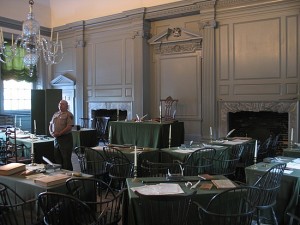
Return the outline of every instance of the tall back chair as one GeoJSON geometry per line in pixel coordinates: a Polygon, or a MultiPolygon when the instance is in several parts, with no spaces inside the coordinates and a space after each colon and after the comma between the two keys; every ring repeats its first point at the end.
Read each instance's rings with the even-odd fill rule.
{"type": "Polygon", "coordinates": [[[228,177],[231,178],[235,176],[237,163],[239,162],[243,149],[242,145],[235,145],[231,147],[231,148],[223,150],[220,155],[216,158],[213,159],[213,166],[211,172],[211,174],[223,175],[228,177]]]}
{"type": "Polygon", "coordinates": [[[136,212],[135,214],[136,224],[153,225],[166,225],[170,224],[175,225],[186,225],[188,221],[189,211],[192,199],[196,192],[196,191],[188,194],[180,195],[144,195],[137,192],[136,193],[139,197],[139,204],[138,206],[141,211],[138,216],[136,212]]]}
{"type": "Polygon", "coordinates": [[[31,162],[31,158],[25,157],[25,149],[24,145],[21,145],[17,144],[17,133],[16,128],[7,128],[6,131],[6,150],[7,156],[9,155],[10,157],[7,157],[7,162],[10,163],[17,162],[21,163],[30,164],[31,162]]]}
{"type": "Polygon", "coordinates": [[[215,157],[216,151],[214,148],[203,148],[197,150],[190,154],[183,164],[184,171],[184,175],[189,176],[193,176],[201,174],[208,173],[211,171],[213,164],[213,158],[215,157]]]}
{"type": "Polygon", "coordinates": [[[36,199],[28,200],[26,201],[17,193],[10,187],[2,183],[0,183],[0,224],[3,225],[29,225],[37,223],[36,199]]]}
{"type": "Polygon", "coordinates": [[[241,156],[236,166],[236,170],[235,177],[238,181],[243,182],[245,182],[245,168],[253,164],[254,164],[255,142],[252,142],[250,143],[249,143],[241,145],[242,149],[243,148],[241,156]]]}
{"type": "Polygon", "coordinates": [[[106,161],[104,156],[98,151],[89,147],[79,146],[74,149],[75,153],[78,159],[78,160],[80,167],[82,173],[90,174],[93,175],[98,178],[105,178],[105,175],[106,177],[108,173],[107,166],[107,161],[106,161]]]}
{"type": "Polygon", "coordinates": [[[105,147],[103,149],[106,159],[108,163],[108,172],[110,179],[109,185],[115,189],[120,190],[126,187],[126,178],[133,177],[133,172],[134,166],[132,162],[128,159],[126,155],[119,150],[113,147],[105,147]]]}
{"type": "Polygon", "coordinates": [[[146,159],[142,160],[140,169],[141,171],[141,176],[146,177],[165,177],[169,173],[173,174],[177,174],[182,173],[182,167],[178,161],[174,159],[172,155],[166,152],[162,151],[160,151],[158,161],[152,161],[148,159],[146,159]]]}
{"type": "Polygon", "coordinates": [[[100,223],[101,219],[101,215],[97,216],[90,208],[89,206],[77,198],[73,197],[73,196],[61,193],[49,192],[41,192],[38,197],[38,202],[43,212],[44,216],[44,224],[49,225],[60,225],[64,224],[73,225],[80,225],[78,224],[86,225],[90,225],[100,223]]]}
{"type": "Polygon", "coordinates": [[[71,178],[66,181],[66,185],[68,190],[70,194],[84,202],[93,210],[95,211],[97,215],[102,215],[103,221],[102,219],[103,224],[117,225],[121,219],[122,215],[121,214],[123,198],[126,189],[124,189],[117,194],[111,189],[107,183],[100,179],[92,178],[71,178]]]}
{"type": "Polygon", "coordinates": [[[160,104],[162,112],[162,116],[163,120],[174,120],[176,115],[178,99],[174,99],[170,96],[169,95],[166,99],[162,99],[160,100],[160,104]]]}
{"type": "Polygon", "coordinates": [[[259,225],[260,224],[261,216],[261,211],[266,210],[271,210],[272,214],[272,218],[271,219],[273,223],[274,224],[278,224],[275,212],[273,207],[276,205],[276,199],[280,188],[282,176],[283,176],[284,170],[286,168],[286,164],[284,163],[279,163],[271,168],[252,185],[255,187],[257,187],[261,189],[261,194],[259,200],[259,201],[256,206],[257,210],[257,224],[259,225]]]}
{"type": "Polygon", "coordinates": [[[97,130],[99,141],[101,141],[105,144],[108,140],[108,138],[106,134],[107,128],[108,123],[110,119],[110,117],[106,117],[104,116],[102,117],[95,117],[96,122],[95,125],[96,130],[97,130]]]}
{"type": "Polygon", "coordinates": [[[5,139],[4,141],[1,137],[0,140],[0,165],[5,165],[7,163],[7,159],[6,146],[5,139]]]}
{"type": "Polygon", "coordinates": [[[228,189],[216,195],[211,199],[206,207],[204,207],[200,204],[196,202],[195,203],[198,207],[200,221],[200,225],[211,225],[215,224],[222,225],[251,225],[253,216],[255,212],[255,204],[257,203],[260,191],[259,188],[243,186],[231,189],[228,189]]]}

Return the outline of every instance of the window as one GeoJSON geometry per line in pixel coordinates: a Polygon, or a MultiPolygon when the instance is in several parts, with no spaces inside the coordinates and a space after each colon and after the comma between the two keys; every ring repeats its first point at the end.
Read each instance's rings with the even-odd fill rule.
{"type": "Polygon", "coordinates": [[[27,111],[31,110],[31,93],[32,85],[34,85],[30,82],[23,81],[7,80],[3,80],[3,106],[4,111],[27,111]]]}

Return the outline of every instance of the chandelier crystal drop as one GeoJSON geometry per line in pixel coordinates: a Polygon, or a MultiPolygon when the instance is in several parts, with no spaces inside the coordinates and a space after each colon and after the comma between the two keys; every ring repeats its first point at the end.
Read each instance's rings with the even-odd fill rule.
{"type": "Polygon", "coordinates": [[[14,58],[20,54],[19,48],[21,48],[24,54],[24,58],[23,60],[24,64],[30,71],[29,75],[32,76],[34,68],[37,64],[41,54],[42,54],[44,60],[47,65],[56,64],[62,61],[63,57],[63,50],[62,41],[58,41],[58,34],[57,32],[56,41],[52,40],[53,30],[51,30],[51,34],[50,41],[40,36],[40,25],[37,20],[35,20],[32,10],[34,2],[33,0],[29,0],[29,6],[30,10],[27,16],[27,19],[23,22],[22,29],[22,34],[17,37],[14,42],[12,34],[12,42],[10,47],[4,39],[2,28],[0,28],[0,57],[0,61],[4,63],[11,62],[14,58]]]}

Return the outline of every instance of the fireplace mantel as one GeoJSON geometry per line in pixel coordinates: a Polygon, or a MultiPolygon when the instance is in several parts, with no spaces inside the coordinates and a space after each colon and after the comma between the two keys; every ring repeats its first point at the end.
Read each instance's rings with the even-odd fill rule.
{"type": "MultiPolygon", "coordinates": [[[[264,111],[269,111],[281,113],[289,113],[289,132],[293,127],[294,133],[294,140],[298,143],[299,117],[299,101],[278,101],[266,102],[268,101],[260,102],[249,102],[227,101],[221,101],[218,103],[219,111],[219,123],[220,127],[219,132],[219,137],[225,137],[228,131],[228,112],[251,111],[255,112],[264,111]]],[[[289,137],[290,139],[290,132],[289,137]]]]}

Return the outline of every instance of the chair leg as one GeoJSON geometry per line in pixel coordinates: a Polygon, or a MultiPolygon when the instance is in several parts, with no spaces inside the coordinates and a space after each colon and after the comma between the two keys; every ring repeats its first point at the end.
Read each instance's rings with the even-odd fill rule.
{"type": "Polygon", "coordinates": [[[271,210],[272,212],[272,219],[275,225],[278,225],[278,223],[276,215],[274,210],[272,206],[271,210]]]}

